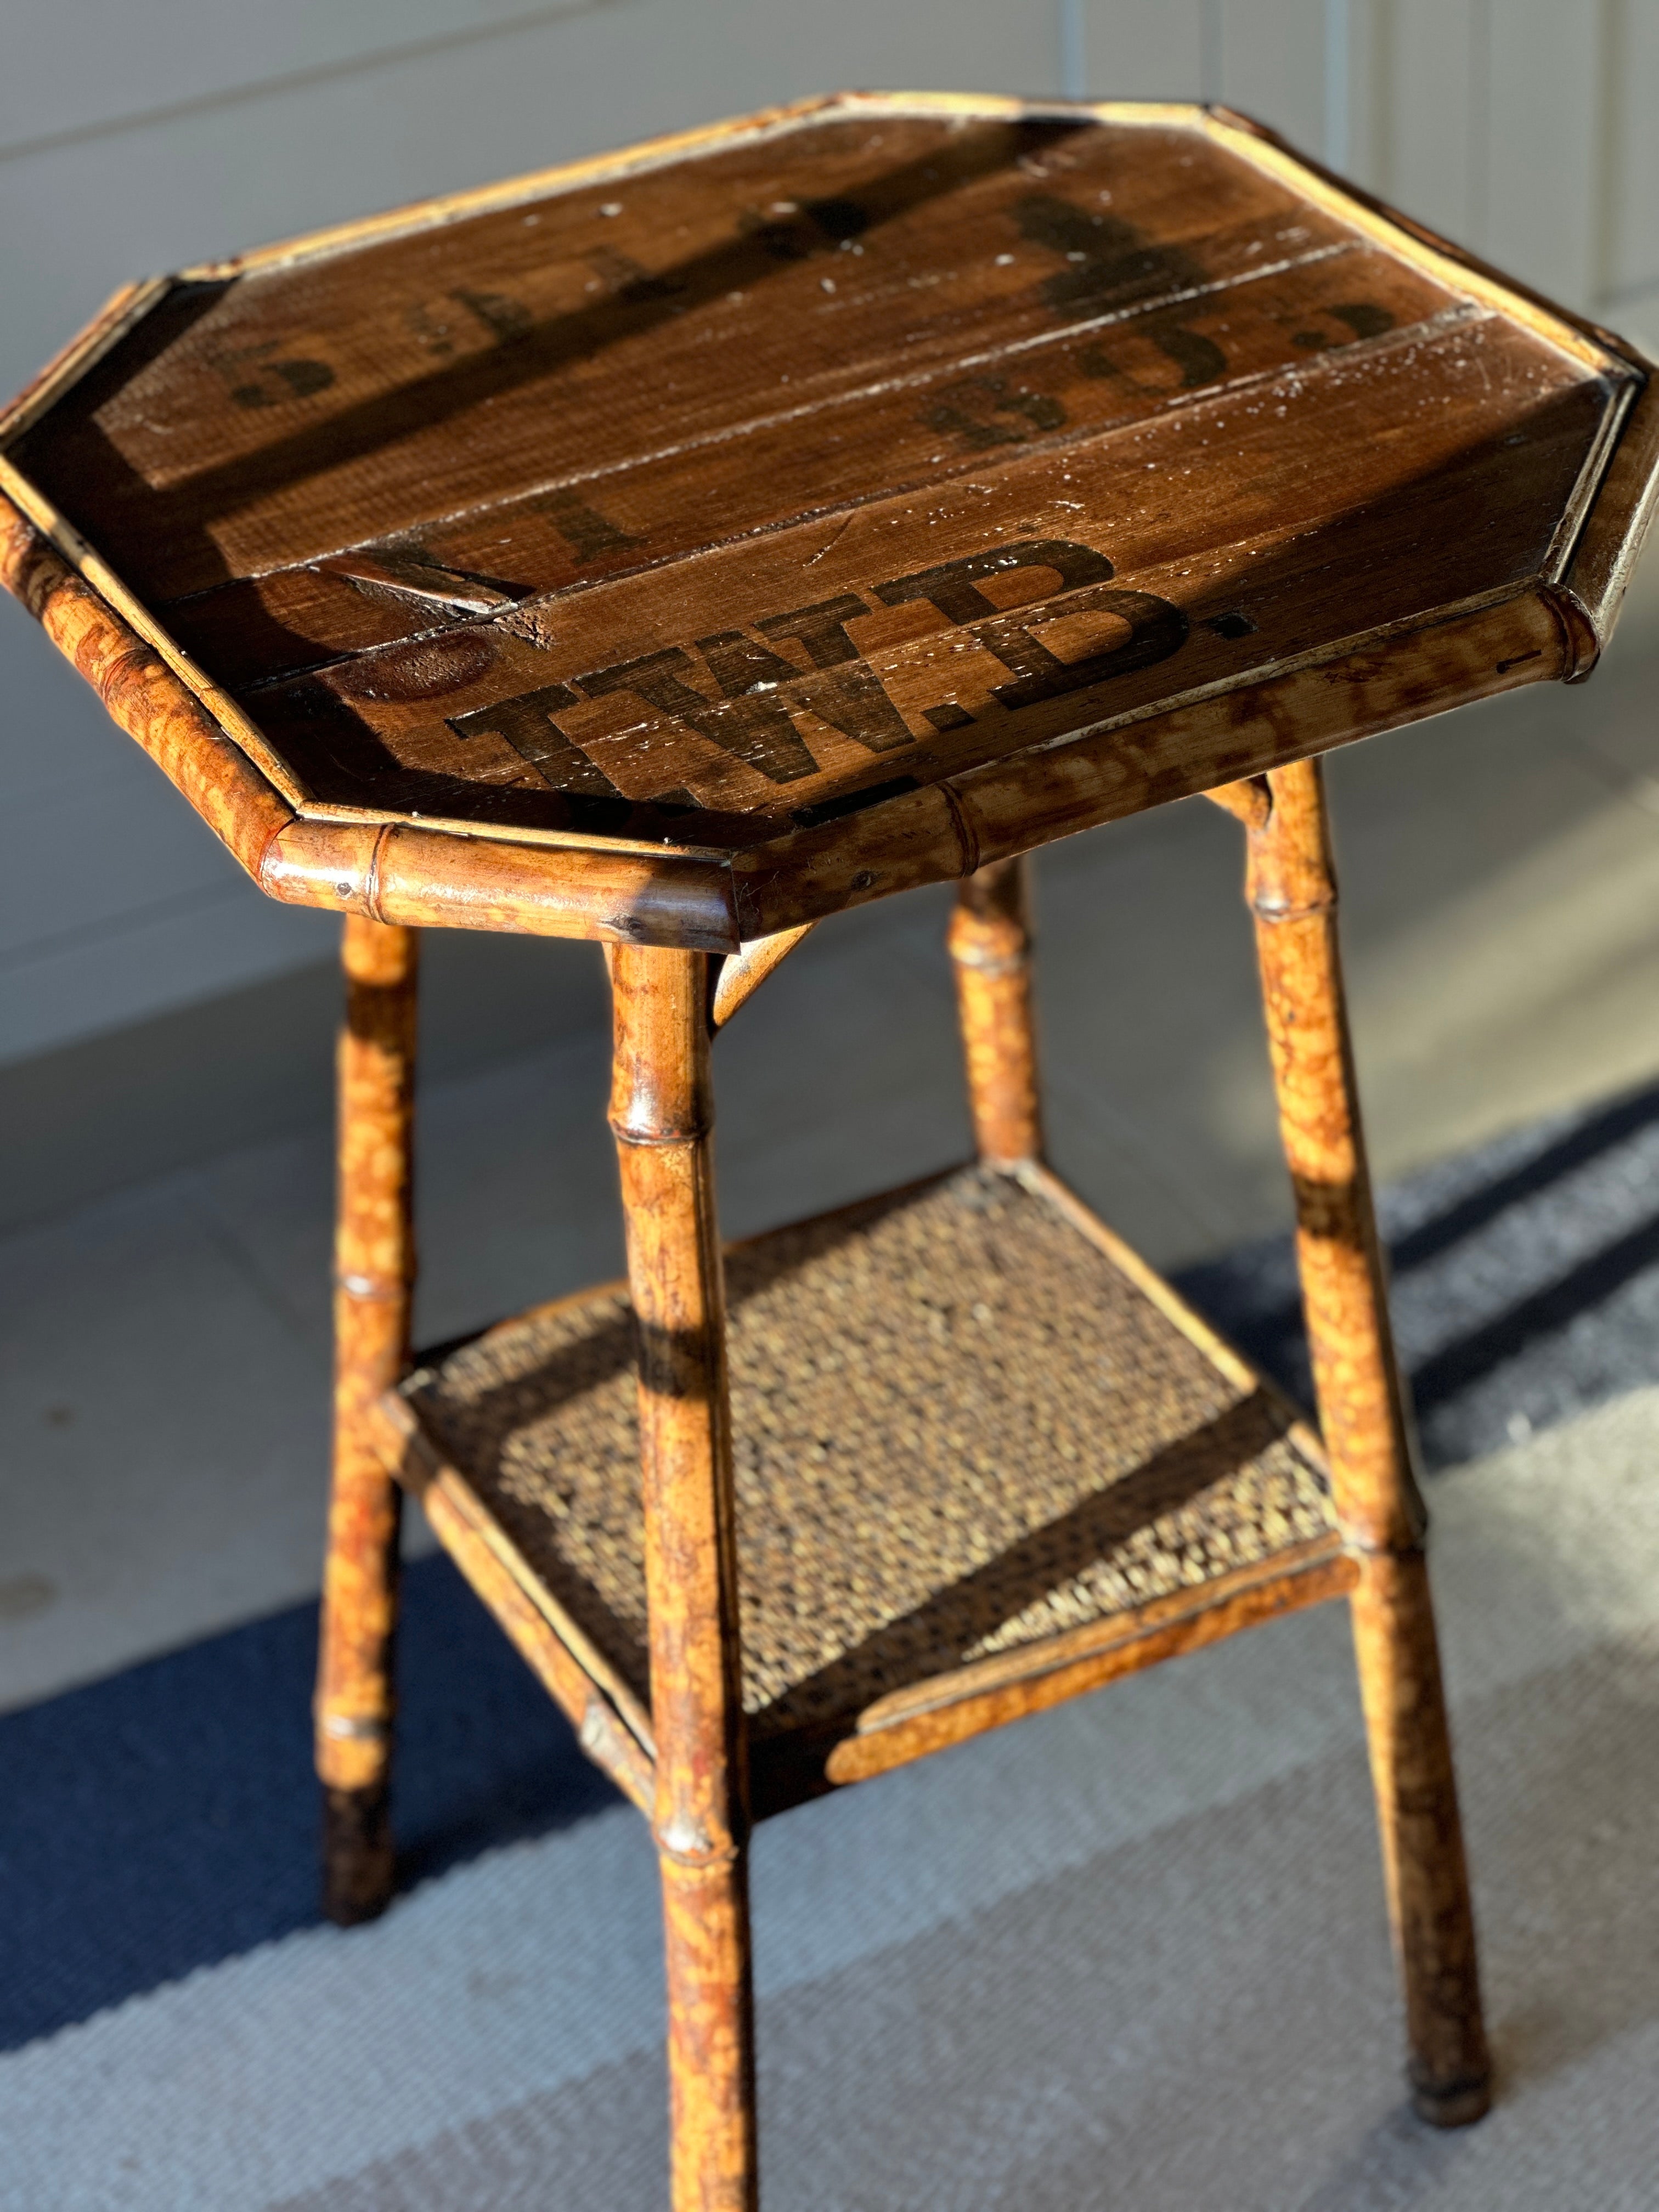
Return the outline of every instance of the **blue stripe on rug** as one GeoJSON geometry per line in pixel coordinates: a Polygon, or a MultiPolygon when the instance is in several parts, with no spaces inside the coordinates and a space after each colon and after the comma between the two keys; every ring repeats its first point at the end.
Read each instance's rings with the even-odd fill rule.
{"type": "MultiPolygon", "coordinates": [[[[1378,1217],[1390,1252],[1393,1313],[1399,1357],[1410,1381],[1425,1464],[1436,1471],[1486,1455],[1659,1377],[1659,1085],[1533,1125],[1399,1182],[1379,1194],[1378,1217]]],[[[1305,1407],[1311,1402],[1311,1380],[1290,1237],[1264,1239],[1177,1273],[1176,1284],[1244,1353],[1305,1407]]]]}
{"type": "MultiPolygon", "coordinates": [[[[256,1621],[0,1719],[0,2049],[15,2048],[131,1996],[318,1921],[318,1804],[311,1763],[309,1707],[317,1646],[317,1607],[311,1602],[256,1621]]],[[[446,1558],[438,1555],[406,1569],[398,1663],[401,1707],[393,1807],[405,1887],[497,1844],[579,1820],[621,1800],[581,1753],[568,1724],[446,1558]]]]}

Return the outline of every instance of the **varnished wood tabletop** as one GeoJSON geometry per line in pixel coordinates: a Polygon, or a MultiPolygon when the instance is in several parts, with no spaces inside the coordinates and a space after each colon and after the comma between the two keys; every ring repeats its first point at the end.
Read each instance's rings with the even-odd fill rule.
{"type": "Polygon", "coordinates": [[[1659,439],[1644,364],[1618,342],[1533,300],[1328,179],[1239,118],[1188,107],[1077,107],[894,94],[821,102],[386,218],[134,289],[1,422],[11,582],[43,613],[62,591],[137,635],[229,766],[189,793],[276,895],[409,920],[616,934],[724,947],[1519,683],[1586,672],[1607,633],[1652,494],[1659,439]]]}

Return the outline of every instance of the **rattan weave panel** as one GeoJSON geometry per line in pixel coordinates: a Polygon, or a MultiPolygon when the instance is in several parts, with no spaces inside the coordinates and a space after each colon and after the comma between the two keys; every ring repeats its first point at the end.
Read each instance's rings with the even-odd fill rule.
{"type": "MultiPolygon", "coordinates": [[[[727,1258],[746,1705],[758,1736],[833,1723],[888,1692],[1258,1561],[1333,1527],[1322,1477],[1286,1435],[1284,1413],[1262,1394],[1245,1395],[1048,1200],[997,1173],[970,1170],[733,1248],[727,1258]]],[[[610,1291],[507,1324],[412,1378],[408,1392],[426,1429],[572,1616],[642,1698],[647,1678],[631,1320],[626,1297],[610,1291]]]]}

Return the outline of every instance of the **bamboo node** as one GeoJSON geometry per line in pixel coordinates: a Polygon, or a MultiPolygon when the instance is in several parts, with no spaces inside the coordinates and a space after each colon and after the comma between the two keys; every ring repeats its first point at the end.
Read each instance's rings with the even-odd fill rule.
{"type": "Polygon", "coordinates": [[[381,908],[380,892],[383,860],[398,825],[390,822],[383,824],[374,840],[364,881],[363,896],[366,910],[374,919],[384,924],[385,919],[381,908]]]}
{"type": "Polygon", "coordinates": [[[1291,922],[1333,914],[1339,905],[1334,889],[1311,898],[1297,899],[1271,892],[1253,892],[1249,899],[1250,910],[1258,921],[1268,924],[1291,922]]]}
{"type": "Polygon", "coordinates": [[[980,844],[975,825],[951,781],[946,780],[936,787],[945,800],[951,824],[960,847],[961,866],[957,872],[959,878],[973,876],[981,866],[980,844]]]}
{"type": "Polygon", "coordinates": [[[385,1742],[390,1740],[392,1724],[384,1717],[333,1713],[321,1717],[320,1732],[330,1740],[356,1741],[385,1742]]]}
{"type": "Polygon", "coordinates": [[[1013,954],[988,952],[960,946],[953,941],[950,947],[951,956],[957,966],[971,969],[977,973],[997,977],[1024,975],[1030,964],[1029,952],[1024,950],[1013,954]]]}
{"type": "Polygon", "coordinates": [[[616,1115],[610,1117],[610,1126],[617,1142],[639,1149],[671,1148],[696,1144],[711,1135],[713,1125],[712,1115],[705,1110],[697,1115],[678,1118],[669,1124],[633,1125],[616,1115]]]}
{"type": "Polygon", "coordinates": [[[653,1834],[659,1854],[677,1864],[694,1870],[734,1864],[743,1854],[737,1841],[728,1835],[716,1838],[707,1826],[685,1811],[678,1809],[665,1822],[653,1823],[653,1834]]]}
{"type": "Polygon", "coordinates": [[[378,1278],[359,1273],[338,1273],[335,1279],[337,1288],[353,1299],[374,1303],[399,1302],[406,1297],[412,1277],[378,1278]]]}

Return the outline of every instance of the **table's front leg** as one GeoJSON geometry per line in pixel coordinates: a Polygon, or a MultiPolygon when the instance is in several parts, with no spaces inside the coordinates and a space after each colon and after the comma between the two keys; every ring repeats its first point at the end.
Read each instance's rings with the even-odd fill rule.
{"type": "Polygon", "coordinates": [[[708,959],[704,954],[617,945],[611,962],[616,1023],[611,1122],[617,1143],[639,1352],[639,1394],[653,1720],[658,1761],[653,1826],[663,1882],[668,1993],[674,2212],[756,2212],[757,2183],[752,1996],[747,1877],[749,1814],[740,1664],[737,1557],[722,1266],[712,1169],[708,959]]]}
{"type": "Polygon", "coordinates": [[[1023,856],[987,865],[961,881],[949,932],[971,1110],[979,1155],[989,1164],[1005,1166],[1041,1158],[1042,1147],[1036,1028],[1032,998],[1029,861],[1023,856]]]}
{"type": "Polygon", "coordinates": [[[1310,760],[1242,788],[1249,850],[1248,880],[1284,1143],[1296,1194],[1298,1261],[1318,1407],[1339,1519],[1361,1576],[1350,1601],[1395,1940],[1404,1985],[1413,2100],[1421,2117],[1446,2126],[1476,2119],[1488,2106],[1489,2062],[1481,2018],[1474,1926],[1449,1736],[1423,1546],[1426,1518],[1412,1468],[1408,1426],[1395,1356],[1354,1077],[1336,930],[1336,893],[1320,764],[1310,760]]]}
{"type": "Polygon", "coordinates": [[[373,1917],[390,1900],[394,1875],[388,1800],[395,1697],[392,1659],[398,1601],[399,1492],[369,1441],[366,1422],[375,1402],[407,1370],[415,1267],[411,1204],[417,933],[355,916],[346,918],[343,951],[348,999],[338,1054],[338,1185],[336,1243],[334,1457],[315,1711],[316,1763],[325,1791],[325,1911],[343,1925],[373,1917]]]}

